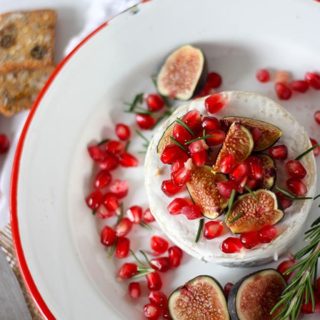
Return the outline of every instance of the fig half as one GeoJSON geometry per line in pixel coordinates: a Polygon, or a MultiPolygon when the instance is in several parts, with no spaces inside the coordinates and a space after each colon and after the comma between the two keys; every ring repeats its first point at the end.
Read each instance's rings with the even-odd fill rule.
{"type": "Polygon", "coordinates": [[[242,233],[254,231],[258,231],[268,225],[273,225],[280,221],[284,215],[282,211],[278,209],[277,199],[274,193],[265,189],[259,189],[259,190],[240,196],[234,204],[230,213],[225,220],[226,224],[233,233],[242,233]]]}
{"type": "Polygon", "coordinates": [[[252,132],[256,129],[258,138],[255,142],[253,150],[256,151],[260,151],[264,150],[268,148],[278,141],[282,135],[282,131],[277,127],[269,123],[263,121],[250,118],[242,117],[235,117],[232,116],[228,117],[223,117],[222,122],[229,127],[232,123],[237,122],[245,126],[252,132]]]}
{"type": "Polygon", "coordinates": [[[276,168],[274,160],[269,156],[265,154],[261,154],[257,156],[261,159],[263,168],[263,174],[262,185],[261,187],[265,189],[270,189],[274,186],[276,179],[276,168]]]}
{"type": "Polygon", "coordinates": [[[200,167],[193,167],[191,174],[191,179],[187,184],[187,188],[190,195],[195,204],[197,204],[201,209],[204,216],[210,219],[214,219],[219,216],[226,207],[228,202],[228,198],[227,200],[222,197],[217,188],[217,182],[224,181],[226,180],[226,177],[222,174],[212,172],[211,167],[207,166],[200,167]]]}
{"type": "Polygon", "coordinates": [[[169,55],[161,68],[157,78],[157,86],[158,90],[161,95],[181,100],[189,100],[194,94],[202,82],[204,82],[207,74],[204,54],[200,49],[190,45],[185,45],[176,50],[169,55]]]}
{"type": "Polygon", "coordinates": [[[168,304],[170,314],[173,320],[228,320],[230,319],[224,294],[222,289],[217,280],[209,276],[201,275],[189,281],[183,286],[175,290],[169,297],[168,304]]]}
{"type": "Polygon", "coordinates": [[[279,300],[282,293],[286,286],[286,282],[280,273],[273,269],[266,269],[250,274],[242,279],[232,287],[228,300],[228,308],[232,320],[270,320],[275,318],[276,313],[271,315],[270,312],[279,300]]]}

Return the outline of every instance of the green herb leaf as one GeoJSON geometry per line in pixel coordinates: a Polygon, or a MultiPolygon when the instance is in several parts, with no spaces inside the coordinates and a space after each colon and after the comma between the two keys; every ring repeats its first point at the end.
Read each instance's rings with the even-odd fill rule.
{"type": "Polygon", "coordinates": [[[148,224],[142,221],[139,223],[140,226],[146,229],[151,230],[152,230],[152,227],[148,224]]]}
{"type": "Polygon", "coordinates": [[[205,140],[209,138],[211,138],[214,136],[212,135],[203,135],[203,136],[195,138],[196,139],[189,140],[186,142],[184,143],[187,145],[188,145],[194,142],[201,140],[205,140]]]}
{"type": "Polygon", "coordinates": [[[175,121],[183,127],[192,135],[194,135],[194,133],[190,127],[186,124],[179,118],[178,117],[175,121]]]}
{"type": "Polygon", "coordinates": [[[320,146],[319,144],[317,144],[313,146],[308,149],[296,157],[295,160],[299,160],[309,153],[310,152],[314,150],[315,149],[320,146]]]}
{"type": "Polygon", "coordinates": [[[283,194],[287,197],[292,200],[313,200],[313,198],[311,197],[298,197],[288,191],[283,189],[278,186],[274,186],[276,187],[274,188],[283,194]]]}
{"type": "Polygon", "coordinates": [[[132,102],[128,103],[124,103],[130,107],[128,108],[130,109],[126,110],[131,112],[134,111],[137,105],[141,105],[143,103],[143,99],[144,93],[139,93],[133,98],[132,102]]]}
{"type": "Polygon", "coordinates": [[[198,229],[196,236],[195,241],[196,244],[199,241],[202,231],[204,223],[204,218],[202,218],[199,220],[199,224],[198,229]]]}
{"type": "Polygon", "coordinates": [[[228,210],[225,217],[226,221],[229,218],[233,205],[236,192],[234,189],[233,189],[230,196],[228,203],[228,210]]]}
{"type": "Polygon", "coordinates": [[[242,212],[240,212],[234,217],[230,220],[228,222],[232,224],[233,223],[235,222],[245,215],[245,213],[241,211],[242,212]]]}
{"type": "Polygon", "coordinates": [[[181,143],[177,141],[174,137],[170,136],[170,140],[175,144],[181,148],[182,150],[187,151],[187,150],[181,143]]]}

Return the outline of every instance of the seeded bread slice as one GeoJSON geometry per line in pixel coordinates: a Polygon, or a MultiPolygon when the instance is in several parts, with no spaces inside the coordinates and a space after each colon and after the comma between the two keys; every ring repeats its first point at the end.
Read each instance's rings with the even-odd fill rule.
{"type": "Polygon", "coordinates": [[[7,72],[19,68],[27,68],[42,67],[46,65],[52,65],[54,62],[54,46],[55,36],[56,12],[52,10],[37,10],[33,11],[19,11],[6,13],[0,15],[0,72],[7,72]]]}
{"type": "Polygon", "coordinates": [[[44,85],[55,66],[44,66],[46,67],[34,69],[23,69],[4,73],[0,71],[0,113],[6,116],[11,116],[18,112],[26,109],[30,109],[39,92],[44,85]]]}

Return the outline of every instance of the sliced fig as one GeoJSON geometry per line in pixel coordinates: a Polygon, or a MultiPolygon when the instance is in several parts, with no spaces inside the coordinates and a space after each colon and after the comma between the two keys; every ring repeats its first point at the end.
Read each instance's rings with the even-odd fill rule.
{"type": "Polygon", "coordinates": [[[274,160],[269,156],[265,154],[262,154],[257,156],[261,159],[264,171],[262,183],[262,185],[261,187],[265,189],[270,189],[274,186],[276,179],[276,168],[274,160]]]}
{"type": "Polygon", "coordinates": [[[278,311],[274,314],[269,314],[278,301],[282,293],[286,286],[286,282],[280,273],[273,269],[265,269],[251,274],[245,277],[233,286],[230,292],[228,300],[228,308],[232,320],[269,320],[274,319],[278,311]]]}
{"type": "Polygon", "coordinates": [[[223,290],[217,280],[209,276],[201,275],[189,281],[183,286],[175,290],[170,296],[168,302],[168,306],[170,314],[173,320],[228,320],[230,319],[227,307],[227,303],[224,295],[223,290]]]}
{"type": "Polygon", "coordinates": [[[253,147],[254,143],[250,131],[246,128],[238,123],[234,122],[230,127],[228,131],[224,142],[222,147],[219,152],[216,162],[213,168],[214,172],[223,172],[222,164],[226,156],[231,155],[234,157],[235,163],[239,163],[243,161],[251,154],[253,147]]]}
{"type": "Polygon", "coordinates": [[[190,45],[186,45],[179,48],[170,54],[162,66],[157,78],[157,86],[158,90],[161,95],[181,100],[187,100],[191,98],[197,90],[201,83],[204,83],[207,73],[205,59],[203,52],[200,49],[190,45]]]}
{"type": "Polygon", "coordinates": [[[258,231],[265,226],[273,225],[280,221],[284,215],[282,211],[278,209],[277,198],[273,192],[265,189],[259,189],[259,190],[240,196],[234,204],[230,213],[226,219],[226,224],[233,233],[242,233],[254,231],[258,231]]]}
{"type": "Polygon", "coordinates": [[[157,148],[157,152],[160,156],[161,155],[163,151],[166,146],[172,143],[171,138],[173,131],[173,129],[175,122],[173,122],[167,127],[158,143],[157,148]]]}
{"type": "Polygon", "coordinates": [[[255,133],[256,137],[254,145],[254,151],[260,151],[264,150],[268,148],[278,141],[282,135],[282,131],[277,127],[269,123],[263,121],[250,118],[242,117],[237,117],[229,116],[231,117],[226,117],[221,120],[226,126],[230,126],[232,123],[237,122],[243,125],[249,129],[253,133],[255,133]]]}
{"type": "Polygon", "coordinates": [[[213,173],[211,167],[207,166],[198,167],[194,166],[192,170],[191,175],[191,179],[187,184],[187,188],[189,193],[195,204],[197,204],[201,209],[204,216],[210,219],[214,219],[220,215],[227,205],[228,201],[221,196],[219,192],[216,184],[221,181],[225,181],[226,177],[222,174],[216,173],[218,174],[213,173]]]}

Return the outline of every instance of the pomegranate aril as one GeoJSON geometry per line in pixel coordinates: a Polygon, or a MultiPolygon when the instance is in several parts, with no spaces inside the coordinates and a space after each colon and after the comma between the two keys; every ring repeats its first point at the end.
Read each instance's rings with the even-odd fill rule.
{"type": "Polygon", "coordinates": [[[206,138],[206,143],[210,146],[215,146],[219,145],[223,143],[225,139],[225,135],[226,136],[224,131],[219,129],[215,129],[217,130],[213,130],[206,132],[207,133],[205,134],[210,136],[206,138]]]}
{"type": "Polygon", "coordinates": [[[226,198],[224,199],[229,199],[231,195],[232,191],[233,190],[237,190],[238,188],[238,186],[236,182],[231,180],[227,180],[229,181],[222,181],[217,183],[217,186],[218,190],[222,197],[226,198]]]}
{"type": "Polygon", "coordinates": [[[136,114],[136,122],[139,127],[144,130],[152,129],[154,126],[156,122],[155,118],[148,114],[136,114]]]}
{"type": "Polygon", "coordinates": [[[140,206],[136,205],[135,206],[131,206],[127,211],[127,215],[130,221],[135,224],[139,224],[141,222],[142,218],[142,208],[140,206]]]}
{"type": "Polygon", "coordinates": [[[179,160],[175,161],[171,166],[171,173],[173,173],[177,171],[183,167],[184,167],[184,162],[179,160]]]}
{"type": "Polygon", "coordinates": [[[215,113],[219,112],[226,104],[226,102],[222,95],[218,93],[217,93],[210,96],[205,99],[205,107],[208,113],[214,114],[215,113]]]}
{"type": "Polygon", "coordinates": [[[259,82],[265,83],[269,81],[270,79],[270,72],[266,69],[259,69],[256,73],[256,77],[259,82]]]}
{"type": "Polygon", "coordinates": [[[191,155],[192,161],[194,165],[199,167],[205,165],[208,159],[208,156],[206,151],[204,150],[199,152],[193,153],[191,155]]]}
{"type": "Polygon", "coordinates": [[[307,188],[303,182],[300,179],[296,178],[289,178],[286,183],[289,190],[291,192],[297,196],[304,196],[307,192],[307,188]]]}
{"type": "Polygon", "coordinates": [[[235,157],[231,154],[226,154],[222,159],[220,163],[220,172],[226,174],[232,173],[231,172],[232,170],[236,164],[235,157]]]}
{"type": "Polygon", "coordinates": [[[219,130],[221,127],[219,120],[217,118],[210,116],[206,116],[202,118],[202,128],[204,128],[208,133],[208,131],[219,130]]]}
{"type": "Polygon", "coordinates": [[[277,237],[278,233],[276,227],[272,226],[264,226],[258,233],[258,238],[261,243],[269,243],[277,237]]]}
{"type": "Polygon", "coordinates": [[[223,290],[224,290],[225,297],[228,298],[230,292],[234,285],[233,283],[229,282],[228,281],[225,285],[223,290]]]}
{"type": "Polygon", "coordinates": [[[105,226],[102,230],[100,235],[100,239],[101,243],[102,244],[106,246],[112,246],[115,242],[117,238],[115,230],[108,226],[105,226]]]}
{"type": "Polygon", "coordinates": [[[128,238],[124,237],[119,237],[116,244],[115,255],[116,258],[121,259],[125,258],[129,255],[130,249],[130,241],[128,238]]]}
{"type": "Polygon", "coordinates": [[[161,315],[161,308],[158,306],[152,303],[149,303],[144,306],[144,315],[147,319],[154,320],[158,320],[161,315]]]}
{"type": "Polygon", "coordinates": [[[157,291],[161,289],[162,285],[162,281],[159,273],[157,272],[152,272],[146,275],[147,282],[147,286],[149,290],[153,291],[157,291]]]}
{"type": "Polygon", "coordinates": [[[163,319],[173,320],[172,319],[172,318],[169,311],[168,307],[165,307],[162,311],[162,315],[163,319]]]}
{"type": "Polygon", "coordinates": [[[125,217],[123,218],[122,218],[116,226],[115,228],[116,232],[116,235],[119,237],[123,237],[125,236],[131,231],[133,223],[128,219],[130,218],[125,217]]]}
{"type": "Polygon", "coordinates": [[[154,222],[155,220],[154,216],[153,216],[151,211],[149,208],[147,209],[143,212],[143,214],[142,218],[143,222],[148,223],[154,222]]]}
{"type": "Polygon", "coordinates": [[[102,170],[106,170],[110,171],[115,169],[118,167],[119,163],[119,161],[117,157],[112,154],[108,152],[106,152],[106,156],[104,160],[100,162],[98,162],[99,168],[102,170]]]}
{"type": "Polygon", "coordinates": [[[134,167],[138,166],[138,160],[135,156],[130,153],[126,152],[123,152],[119,157],[119,162],[121,166],[126,167],[134,167]]]}
{"type": "Polygon", "coordinates": [[[145,100],[149,110],[152,112],[155,112],[160,110],[164,107],[165,103],[162,97],[158,94],[148,94],[145,100]]]}
{"type": "Polygon", "coordinates": [[[277,268],[277,271],[281,273],[285,279],[286,281],[290,278],[291,274],[292,273],[287,273],[285,272],[295,264],[295,260],[293,259],[288,259],[290,260],[286,260],[282,262],[281,262],[277,268]]]}
{"type": "Polygon", "coordinates": [[[177,161],[185,161],[189,158],[188,157],[187,153],[178,146],[174,144],[170,144],[165,147],[160,157],[160,160],[165,164],[172,164],[177,161]]]}
{"type": "Polygon", "coordinates": [[[185,167],[182,167],[182,168],[174,172],[172,172],[171,176],[172,180],[176,185],[180,186],[184,186],[191,178],[191,170],[185,167]]]}
{"type": "Polygon", "coordinates": [[[92,192],[86,197],[86,203],[89,208],[93,210],[97,210],[101,204],[103,200],[103,196],[101,192],[97,190],[92,192]]]}
{"type": "Polygon", "coordinates": [[[175,246],[171,246],[168,250],[168,254],[170,266],[171,268],[175,268],[179,266],[181,263],[182,258],[183,256],[183,252],[179,247],[175,246]]]}
{"type": "Polygon", "coordinates": [[[247,159],[248,165],[249,163],[250,172],[250,176],[252,179],[259,180],[263,178],[263,168],[261,159],[257,157],[252,156],[247,159]]]}
{"type": "Polygon", "coordinates": [[[115,212],[113,211],[106,210],[108,209],[103,205],[100,205],[98,209],[96,210],[96,214],[95,214],[97,218],[102,219],[104,219],[112,217],[115,215],[115,212]]]}
{"type": "Polygon", "coordinates": [[[151,291],[148,296],[150,302],[162,308],[165,308],[167,305],[168,300],[166,295],[161,291],[151,291]]]}
{"type": "Polygon", "coordinates": [[[245,248],[248,249],[250,249],[258,245],[260,241],[259,240],[258,233],[254,231],[250,232],[244,233],[240,235],[240,240],[245,248]]]}
{"type": "Polygon", "coordinates": [[[170,268],[170,261],[168,257],[161,257],[159,258],[154,258],[150,260],[150,265],[153,269],[157,271],[164,272],[168,271],[170,268]]]}
{"type": "Polygon", "coordinates": [[[191,204],[187,206],[186,206],[181,209],[181,214],[185,215],[188,220],[192,220],[197,219],[203,216],[202,213],[202,212],[199,206],[195,204],[191,204]]]}
{"type": "Polygon", "coordinates": [[[239,252],[243,249],[243,245],[239,238],[231,237],[227,237],[222,243],[221,250],[225,253],[235,253],[239,252]]]}
{"type": "Polygon", "coordinates": [[[223,225],[221,221],[209,221],[205,223],[204,228],[203,234],[206,239],[213,239],[220,236],[223,233],[224,229],[223,225]]]}
{"type": "Polygon", "coordinates": [[[275,85],[275,90],[277,95],[280,100],[289,100],[291,98],[292,92],[290,88],[284,83],[280,82],[277,82],[275,85]]]}
{"type": "Polygon", "coordinates": [[[175,215],[180,214],[183,207],[188,206],[193,203],[192,202],[190,199],[184,198],[176,198],[172,201],[171,201],[167,207],[168,210],[170,214],[175,215]]]}
{"type": "Polygon", "coordinates": [[[310,302],[302,304],[301,312],[304,314],[320,313],[320,296],[319,298],[316,294],[315,296],[315,307],[313,311],[313,309],[312,303],[310,298],[309,301],[310,302]]]}
{"type": "Polygon", "coordinates": [[[258,188],[259,184],[259,181],[251,178],[250,178],[246,180],[245,186],[250,189],[253,190],[257,188],[258,188]]]}
{"type": "Polygon", "coordinates": [[[277,83],[281,83],[288,84],[292,79],[292,74],[289,72],[285,70],[277,70],[274,77],[274,82],[277,83]]]}
{"type": "Polygon", "coordinates": [[[115,132],[116,134],[120,140],[126,140],[130,139],[131,135],[131,133],[130,129],[128,125],[122,123],[118,123],[117,125],[116,123],[115,132]]]}
{"type": "Polygon", "coordinates": [[[292,90],[297,92],[304,93],[309,89],[309,85],[307,81],[301,80],[298,80],[291,82],[290,86],[292,90]]]}
{"type": "Polygon", "coordinates": [[[287,162],[285,166],[286,168],[287,173],[292,177],[301,179],[305,177],[307,173],[304,167],[299,160],[291,160],[287,162]]]}
{"type": "Polygon", "coordinates": [[[320,110],[316,111],[314,114],[314,118],[317,123],[320,124],[320,110]]]}
{"type": "Polygon", "coordinates": [[[309,84],[311,87],[317,90],[319,90],[320,88],[320,75],[318,73],[312,72],[307,72],[305,75],[305,79],[309,84]]]}
{"type": "Polygon", "coordinates": [[[191,140],[192,136],[191,134],[186,128],[179,124],[175,124],[173,128],[173,130],[172,134],[174,139],[183,144],[187,141],[190,140],[191,140]]]}
{"type": "Polygon", "coordinates": [[[210,72],[207,77],[206,82],[212,89],[215,89],[221,86],[222,82],[222,78],[219,73],[214,72],[210,72]]]}
{"type": "Polygon", "coordinates": [[[277,192],[276,194],[277,198],[280,203],[281,208],[284,210],[288,208],[292,205],[293,201],[290,199],[284,196],[281,192],[277,192]]]}
{"type": "Polygon", "coordinates": [[[137,264],[133,263],[124,263],[120,268],[118,272],[118,277],[121,279],[128,279],[134,276],[138,273],[138,268],[137,264]]]}
{"type": "Polygon", "coordinates": [[[117,155],[117,156],[121,154],[125,151],[125,144],[123,142],[115,140],[109,140],[105,145],[105,150],[113,155],[117,155]]]}
{"type": "Polygon", "coordinates": [[[128,193],[128,182],[124,180],[116,179],[110,184],[109,188],[110,192],[111,192],[116,195],[119,199],[124,198],[128,193]]]}
{"type": "Polygon", "coordinates": [[[268,151],[269,155],[274,159],[281,160],[285,160],[287,158],[288,154],[288,150],[286,146],[284,145],[276,145],[278,146],[271,147],[268,151]]]}
{"type": "Polygon", "coordinates": [[[150,242],[150,246],[153,251],[158,254],[162,254],[168,250],[169,244],[167,240],[159,236],[152,236],[150,242]]]}
{"type": "MultiPolygon", "coordinates": [[[[0,134],[0,154],[3,154],[7,152],[10,146],[10,142],[7,136],[8,135],[2,134],[0,134]]],[[[90,155],[91,157],[91,154],[90,155]]]]}
{"type": "Polygon", "coordinates": [[[89,154],[92,159],[93,160],[97,162],[101,162],[102,161],[106,158],[106,154],[104,150],[102,150],[99,146],[95,145],[91,145],[90,147],[89,145],[87,149],[89,154]]]}
{"type": "Polygon", "coordinates": [[[162,183],[161,188],[164,193],[168,196],[172,196],[176,194],[181,191],[182,187],[177,185],[171,180],[164,180],[162,183]]]}
{"type": "Polygon", "coordinates": [[[110,172],[107,170],[101,170],[96,176],[94,182],[94,187],[98,189],[102,189],[104,188],[111,182],[112,178],[110,172]]]}
{"type": "Polygon", "coordinates": [[[117,197],[112,193],[108,193],[104,195],[103,203],[107,210],[111,212],[112,212],[116,211],[119,207],[119,201],[117,197]]]}
{"type": "Polygon", "coordinates": [[[195,97],[196,98],[204,97],[205,96],[209,95],[212,89],[212,87],[207,83],[205,83],[205,84],[201,90],[199,91],[195,97]]]}
{"type": "Polygon", "coordinates": [[[208,149],[208,146],[204,140],[199,140],[194,142],[193,142],[189,144],[188,149],[191,154],[199,153],[200,152],[204,151],[208,149]]]}
{"type": "MultiPolygon", "coordinates": [[[[320,147],[315,147],[315,149],[313,149],[314,156],[317,157],[320,153],[320,147]]],[[[312,145],[313,146],[317,146],[318,144],[318,143],[315,139],[311,138],[310,137],[310,141],[312,145]]]]}
{"type": "Polygon", "coordinates": [[[248,176],[249,170],[248,165],[245,163],[240,163],[234,168],[230,175],[231,179],[239,182],[243,180],[244,178],[248,176]]]}
{"type": "Polygon", "coordinates": [[[201,130],[201,115],[199,111],[197,110],[192,110],[185,114],[182,118],[182,120],[193,132],[195,134],[201,130]]]}
{"type": "Polygon", "coordinates": [[[136,299],[140,297],[141,295],[141,287],[139,282],[130,282],[128,286],[128,292],[129,296],[133,299],[136,299]]]}

